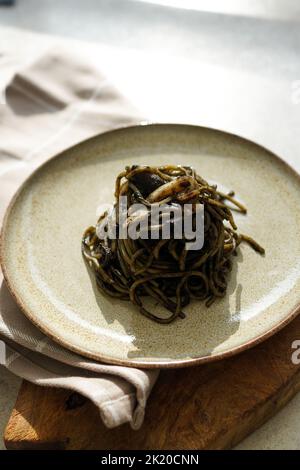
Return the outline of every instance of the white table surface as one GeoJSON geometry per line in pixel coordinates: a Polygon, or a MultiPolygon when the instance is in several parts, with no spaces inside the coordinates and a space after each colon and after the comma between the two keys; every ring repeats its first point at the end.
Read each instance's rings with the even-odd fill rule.
{"type": "MultiPolygon", "coordinates": [[[[262,8],[263,1],[252,2],[252,9],[233,1],[228,2],[225,12],[219,8],[220,2],[212,1],[209,8],[214,4],[215,12],[175,9],[149,4],[145,1],[118,0],[54,1],[20,0],[14,9],[0,9],[0,89],[4,86],[17,68],[30,62],[48,49],[67,42],[90,58],[149,119],[155,121],[196,123],[223,129],[249,138],[268,147],[300,171],[300,101],[293,94],[293,87],[297,87],[300,80],[299,48],[300,44],[300,4],[295,1],[268,1],[268,8],[262,8]],[[27,30],[36,30],[45,34],[34,33],[27,30]],[[79,8],[84,3],[85,10],[79,8]]],[[[240,444],[238,449],[300,449],[300,393],[276,416],[240,444]]],[[[5,425],[17,393],[19,380],[0,367],[0,433],[5,425]]],[[[207,2],[199,2],[203,7],[208,9],[207,2]]],[[[193,6],[192,0],[185,5],[193,6]]]]}

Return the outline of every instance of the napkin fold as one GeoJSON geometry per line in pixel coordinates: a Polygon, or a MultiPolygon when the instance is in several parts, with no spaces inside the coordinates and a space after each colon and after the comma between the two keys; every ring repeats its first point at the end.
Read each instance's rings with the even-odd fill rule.
{"type": "MultiPolygon", "coordinates": [[[[15,74],[5,91],[5,103],[0,104],[0,217],[1,221],[11,196],[22,182],[36,167],[53,155],[83,140],[106,130],[141,121],[143,117],[115,88],[96,66],[89,63],[83,58],[66,49],[51,51],[25,69],[15,74]]],[[[134,429],[138,429],[143,421],[147,399],[158,375],[158,370],[142,370],[133,368],[102,364],[74,353],[57,344],[40,331],[23,315],[10,294],[0,273],[0,363],[19,376],[33,383],[44,386],[61,387],[76,391],[90,399],[95,403],[106,426],[110,429],[128,421],[134,429]]]]}

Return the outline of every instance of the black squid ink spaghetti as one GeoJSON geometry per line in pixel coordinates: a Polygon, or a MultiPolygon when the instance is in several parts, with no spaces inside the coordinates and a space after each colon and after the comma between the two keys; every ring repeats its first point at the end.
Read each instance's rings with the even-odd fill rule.
{"type": "MultiPolygon", "coordinates": [[[[170,165],[156,167],[135,165],[127,168],[116,178],[114,216],[118,211],[118,203],[121,197],[127,197],[127,211],[135,204],[139,204],[142,210],[127,216],[124,224],[128,227],[136,221],[151,223],[149,215],[152,208],[167,206],[180,208],[187,204],[194,208],[198,203],[204,206],[204,245],[198,250],[188,250],[184,233],[181,239],[174,238],[174,219],[169,219],[171,228],[169,239],[159,236],[155,239],[141,236],[135,239],[118,237],[120,229],[117,224],[117,237],[100,236],[97,227],[105,225],[111,216],[107,211],[101,215],[96,226],[90,227],[84,233],[82,243],[82,252],[92,271],[99,289],[110,296],[125,300],[129,300],[138,307],[140,313],[159,323],[170,323],[176,319],[185,317],[184,309],[193,298],[204,302],[208,308],[216,300],[225,296],[230,272],[232,268],[233,256],[242,242],[247,242],[257,253],[264,254],[264,249],[252,238],[238,232],[233,216],[233,210],[246,214],[246,208],[234,198],[234,192],[224,193],[217,190],[217,186],[209,184],[190,167],[170,165]],[[148,296],[171,313],[166,317],[159,316],[145,305],[144,296],[148,296]]],[[[161,235],[164,225],[164,219],[161,215],[155,232],[161,235]]],[[[194,212],[191,217],[197,217],[194,212]]]]}

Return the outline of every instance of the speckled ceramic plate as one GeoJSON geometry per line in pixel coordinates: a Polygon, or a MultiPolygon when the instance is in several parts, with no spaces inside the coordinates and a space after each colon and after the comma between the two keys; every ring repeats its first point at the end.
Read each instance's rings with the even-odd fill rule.
{"type": "Polygon", "coordinates": [[[243,139],[226,133],[199,127],[174,125],[151,125],[127,128],[102,134],[70,149],[49,161],[35,172],[25,183],[14,198],[7,212],[2,232],[1,253],[3,270],[10,289],[24,312],[33,323],[59,343],[79,353],[105,362],[143,367],[180,367],[214,360],[231,355],[258,343],[280,329],[298,313],[300,296],[300,177],[277,157],[261,147],[243,139]],[[240,232],[250,234],[266,248],[266,257],[260,256],[246,245],[242,246],[239,256],[235,259],[227,296],[208,309],[200,302],[195,301],[186,308],[186,318],[169,325],[159,325],[144,317],[128,302],[108,298],[96,290],[81,254],[81,237],[86,227],[95,223],[98,204],[113,200],[115,176],[128,164],[159,164],[174,163],[194,166],[199,174],[227,189],[234,189],[238,197],[248,208],[248,216],[235,216],[240,232]]]}

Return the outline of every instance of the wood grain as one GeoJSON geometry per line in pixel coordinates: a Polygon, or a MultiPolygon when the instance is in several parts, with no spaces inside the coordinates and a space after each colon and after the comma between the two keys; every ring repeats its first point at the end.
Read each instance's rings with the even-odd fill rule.
{"type": "Polygon", "coordinates": [[[100,419],[96,407],[89,401],[73,395],[64,390],[38,387],[23,381],[16,404],[6,429],[4,440],[9,449],[141,449],[227,449],[233,446],[282,408],[300,388],[300,365],[294,365],[291,361],[293,340],[300,339],[300,316],[282,331],[262,344],[235,357],[218,362],[187,369],[169,370],[162,371],[149,400],[145,421],[140,431],[133,431],[127,424],[112,430],[105,428],[100,419]]]}

